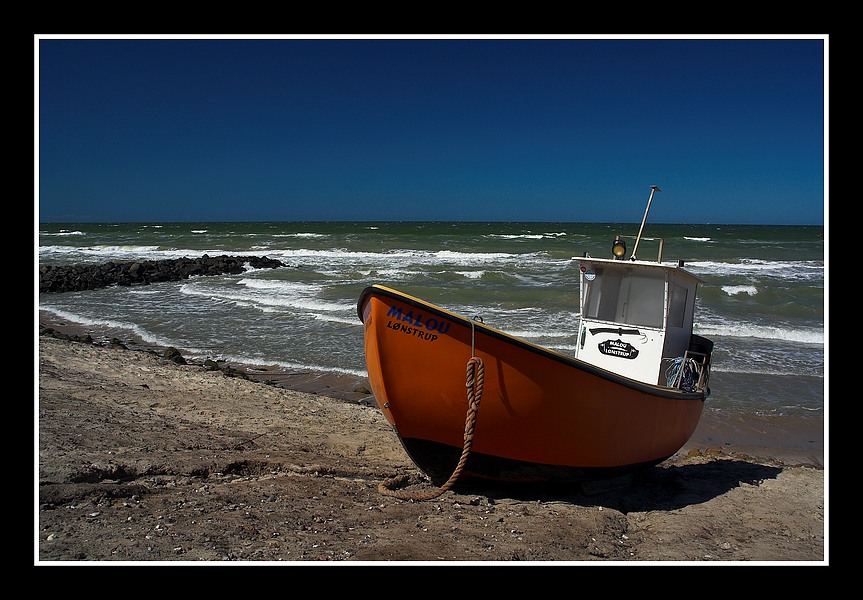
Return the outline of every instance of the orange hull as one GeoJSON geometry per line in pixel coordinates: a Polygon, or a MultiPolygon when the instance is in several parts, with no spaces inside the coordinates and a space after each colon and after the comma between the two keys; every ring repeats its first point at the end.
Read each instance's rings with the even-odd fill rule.
{"type": "Polygon", "coordinates": [[[471,453],[462,477],[510,481],[573,481],[612,475],[661,462],[679,450],[691,437],[702,412],[705,395],[637,382],[560,353],[530,343],[418,299],[378,285],[365,289],[358,300],[358,313],[364,324],[365,353],[370,384],[378,405],[418,467],[438,483],[451,475],[462,451],[467,410],[466,366],[473,355],[484,361],[484,376],[471,453]]]}

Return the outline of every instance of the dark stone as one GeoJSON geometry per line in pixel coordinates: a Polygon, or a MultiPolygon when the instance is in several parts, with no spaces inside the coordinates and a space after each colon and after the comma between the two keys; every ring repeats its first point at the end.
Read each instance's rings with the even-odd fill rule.
{"type": "Polygon", "coordinates": [[[173,347],[170,347],[165,350],[163,354],[163,358],[170,360],[175,363],[180,364],[186,364],[186,360],[177,349],[173,347]]]}
{"type": "Polygon", "coordinates": [[[233,368],[229,366],[225,366],[222,370],[223,374],[228,377],[235,377],[243,379],[249,379],[248,375],[244,371],[233,368]]]}

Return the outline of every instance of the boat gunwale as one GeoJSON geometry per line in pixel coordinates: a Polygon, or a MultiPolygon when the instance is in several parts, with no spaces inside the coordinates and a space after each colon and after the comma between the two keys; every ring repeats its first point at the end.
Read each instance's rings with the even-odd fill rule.
{"type": "Polygon", "coordinates": [[[442,307],[380,284],[373,284],[366,287],[360,294],[357,304],[357,311],[360,321],[364,323],[363,306],[367,297],[375,293],[404,302],[408,304],[450,319],[467,327],[475,328],[490,336],[564,364],[584,371],[646,394],[677,400],[696,400],[705,401],[709,393],[707,388],[697,392],[693,392],[637,381],[551,349],[538,345],[495,328],[446,309],[442,307]]]}

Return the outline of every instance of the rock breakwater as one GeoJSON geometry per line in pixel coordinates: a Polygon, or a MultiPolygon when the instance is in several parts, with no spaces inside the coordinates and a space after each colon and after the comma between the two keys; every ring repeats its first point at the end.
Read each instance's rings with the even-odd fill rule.
{"type": "Polygon", "coordinates": [[[177,281],[196,276],[210,276],[228,274],[239,274],[247,271],[247,266],[253,268],[275,268],[287,266],[279,260],[255,256],[223,256],[211,257],[206,254],[199,258],[184,258],[149,261],[113,262],[91,265],[44,265],[39,267],[39,293],[56,293],[97,289],[114,285],[126,286],[145,285],[158,282],[177,281]]]}

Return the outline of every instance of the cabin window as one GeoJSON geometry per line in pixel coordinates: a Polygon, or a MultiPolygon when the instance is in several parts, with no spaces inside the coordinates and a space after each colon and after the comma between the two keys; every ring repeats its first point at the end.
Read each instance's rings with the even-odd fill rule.
{"type": "Polygon", "coordinates": [[[599,268],[595,269],[596,277],[591,281],[583,280],[584,290],[584,316],[588,318],[656,328],[661,328],[663,324],[665,289],[665,277],[661,270],[644,270],[637,272],[630,268],[599,268]]]}
{"type": "Polygon", "coordinates": [[[688,289],[676,283],[672,289],[670,301],[669,314],[668,322],[670,327],[683,327],[685,320],[685,312],[688,295],[688,289]]]}

